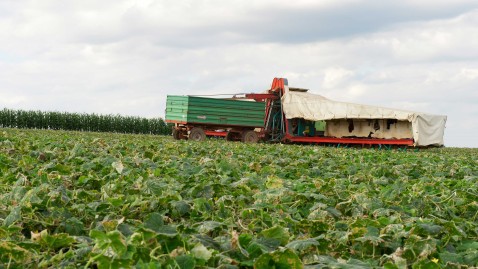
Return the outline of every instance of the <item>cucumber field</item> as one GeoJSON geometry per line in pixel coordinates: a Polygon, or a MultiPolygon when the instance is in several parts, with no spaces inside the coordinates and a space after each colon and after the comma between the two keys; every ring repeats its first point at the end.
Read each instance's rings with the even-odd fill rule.
{"type": "Polygon", "coordinates": [[[0,268],[446,268],[472,268],[478,265],[478,149],[457,148],[405,149],[373,149],[342,148],[310,145],[250,144],[213,139],[202,142],[175,140],[170,136],[10,129],[0,129],[0,268]]]}

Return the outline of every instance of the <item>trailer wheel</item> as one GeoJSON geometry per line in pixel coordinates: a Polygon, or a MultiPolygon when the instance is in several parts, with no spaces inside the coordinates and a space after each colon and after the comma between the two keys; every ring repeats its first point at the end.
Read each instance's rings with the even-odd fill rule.
{"type": "Polygon", "coordinates": [[[178,129],[174,128],[173,127],[172,133],[173,139],[178,140],[180,140],[180,133],[178,129]]]}
{"type": "Polygon", "coordinates": [[[225,139],[227,141],[234,141],[234,133],[230,131],[229,131],[226,136],[225,139]]]}
{"type": "Polygon", "coordinates": [[[206,136],[206,135],[203,129],[198,127],[195,127],[191,129],[189,135],[189,139],[195,141],[201,141],[205,140],[206,136]]]}
{"type": "Polygon", "coordinates": [[[242,142],[247,143],[257,143],[259,139],[257,133],[254,131],[252,130],[248,130],[250,131],[244,131],[242,135],[242,142]]]}

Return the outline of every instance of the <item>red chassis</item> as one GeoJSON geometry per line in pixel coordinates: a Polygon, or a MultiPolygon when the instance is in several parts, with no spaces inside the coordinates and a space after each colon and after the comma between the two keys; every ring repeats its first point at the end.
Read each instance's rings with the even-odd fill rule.
{"type": "Polygon", "coordinates": [[[388,139],[366,138],[344,138],[326,137],[312,136],[308,137],[302,136],[294,136],[287,134],[284,139],[289,142],[304,143],[312,143],[325,144],[329,143],[334,144],[355,144],[364,146],[365,145],[394,145],[413,146],[415,140],[411,139],[388,139]]]}

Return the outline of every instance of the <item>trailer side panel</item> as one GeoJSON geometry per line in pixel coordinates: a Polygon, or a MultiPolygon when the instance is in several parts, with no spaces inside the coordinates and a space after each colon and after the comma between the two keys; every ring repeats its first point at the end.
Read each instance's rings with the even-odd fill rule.
{"type": "Polygon", "coordinates": [[[185,124],[200,124],[222,126],[234,126],[263,127],[264,123],[265,106],[265,102],[258,102],[235,100],[230,100],[189,96],[180,96],[168,95],[166,107],[166,122],[179,122],[185,124]]]}

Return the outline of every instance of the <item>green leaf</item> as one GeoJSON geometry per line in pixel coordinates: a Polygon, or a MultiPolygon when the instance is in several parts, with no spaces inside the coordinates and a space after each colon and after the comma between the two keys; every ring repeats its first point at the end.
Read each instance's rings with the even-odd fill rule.
{"type": "Polygon", "coordinates": [[[204,198],[208,199],[212,198],[214,194],[214,190],[212,186],[211,185],[207,185],[199,184],[192,188],[191,192],[191,196],[194,198],[204,198]]]}
{"type": "Polygon", "coordinates": [[[17,262],[25,264],[28,264],[32,258],[33,257],[33,253],[32,253],[26,249],[19,246],[13,243],[14,242],[2,241],[4,242],[0,242],[0,262],[3,262],[4,264],[8,263],[10,258],[17,262]]]}
{"type": "Polygon", "coordinates": [[[292,249],[296,251],[300,251],[305,250],[312,246],[320,246],[320,242],[317,240],[323,238],[323,236],[319,237],[300,240],[296,240],[288,243],[285,247],[292,249]]]}
{"type": "Polygon", "coordinates": [[[75,217],[71,217],[73,218],[68,218],[65,223],[65,230],[68,234],[73,235],[80,235],[82,234],[84,230],[84,226],[82,221],[75,217]]]}
{"type": "Polygon", "coordinates": [[[158,232],[161,226],[162,227],[164,224],[163,217],[161,214],[154,212],[155,213],[151,213],[146,219],[144,223],[144,227],[145,227],[158,232]]]}
{"type": "Polygon", "coordinates": [[[147,158],[152,159],[154,155],[154,153],[150,151],[146,151],[145,153],[144,151],[144,157],[147,158]]]}
{"type": "Polygon", "coordinates": [[[41,243],[49,247],[49,248],[54,250],[62,248],[69,247],[75,242],[75,239],[68,234],[64,233],[59,233],[61,234],[56,234],[48,235],[50,234],[42,235],[41,238],[41,243]]]}
{"type": "Polygon", "coordinates": [[[339,219],[342,215],[342,213],[338,210],[337,209],[332,207],[329,207],[325,209],[328,213],[332,215],[335,219],[339,219]]]}
{"type": "Polygon", "coordinates": [[[464,243],[458,246],[457,249],[457,250],[461,251],[472,250],[478,250],[478,241],[464,241],[464,243]]]}
{"type": "Polygon", "coordinates": [[[282,188],[284,184],[282,179],[277,177],[278,176],[268,176],[268,177],[265,184],[268,189],[277,189],[282,188]]]}
{"type": "Polygon", "coordinates": [[[20,206],[16,206],[16,207],[12,209],[10,213],[4,220],[3,225],[8,227],[16,222],[21,219],[21,208],[20,206]]]}
{"type": "Polygon", "coordinates": [[[388,269],[398,269],[400,268],[396,265],[390,262],[385,262],[387,263],[383,264],[383,268],[388,269]]]}
{"type": "Polygon", "coordinates": [[[198,231],[201,233],[207,233],[212,231],[223,226],[224,224],[220,222],[214,221],[203,221],[205,222],[201,222],[198,227],[198,231]]]}
{"type": "Polygon", "coordinates": [[[462,255],[455,253],[445,252],[441,252],[443,253],[439,253],[440,261],[444,264],[448,263],[449,262],[461,264],[464,263],[464,260],[462,255]]]}
{"type": "Polygon", "coordinates": [[[124,169],[124,166],[122,162],[121,161],[117,161],[112,163],[112,167],[116,169],[114,170],[116,170],[118,174],[121,174],[124,169]]]}
{"type": "Polygon", "coordinates": [[[412,269],[437,269],[442,268],[436,263],[434,263],[434,262],[427,259],[425,259],[414,263],[413,262],[412,269]]]}
{"type": "Polygon", "coordinates": [[[221,245],[212,238],[210,236],[202,234],[198,234],[194,235],[195,240],[196,239],[200,242],[205,246],[216,250],[220,250],[221,245]]]}
{"type": "Polygon", "coordinates": [[[264,250],[264,246],[262,245],[258,242],[253,242],[246,247],[247,254],[248,252],[250,259],[255,258],[266,252],[267,252],[271,251],[277,248],[279,246],[275,246],[272,248],[268,248],[264,250]]]}
{"type": "Polygon", "coordinates": [[[90,233],[90,237],[94,239],[95,239],[97,246],[101,249],[106,249],[110,246],[117,256],[121,256],[125,253],[127,249],[127,245],[125,240],[120,232],[116,230],[108,232],[106,234],[100,231],[96,230],[91,230],[90,233]]]}
{"type": "Polygon", "coordinates": [[[89,236],[94,239],[96,239],[97,242],[101,242],[101,243],[105,242],[107,243],[109,239],[108,238],[106,234],[101,231],[97,230],[90,230],[89,236]]]}
{"type": "Polygon", "coordinates": [[[191,208],[189,204],[182,200],[180,201],[172,201],[171,204],[172,206],[180,216],[182,216],[190,212],[191,208]]]}
{"type": "Polygon", "coordinates": [[[196,263],[195,258],[190,255],[180,255],[176,257],[175,260],[180,269],[194,269],[196,265],[196,263]]]}
{"type": "Polygon", "coordinates": [[[443,229],[443,227],[439,225],[429,224],[418,224],[417,226],[417,230],[418,234],[425,235],[436,235],[440,233],[443,229]]]}
{"type": "Polygon", "coordinates": [[[280,245],[284,246],[288,241],[290,236],[288,230],[280,226],[274,226],[274,227],[267,229],[263,230],[259,235],[261,237],[277,240],[278,241],[280,245]]]}
{"type": "Polygon", "coordinates": [[[211,258],[212,254],[212,252],[208,250],[205,246],[199,243],[194,246],[194,247],[191,251],[191,252],[195,258],[201,259],[207,261],[211,258]]]}
{"type": "Polygon", "coordinates": [[[98,269],[104,269],[115,268],[114,266],[113,268],[112,260],[110,258],[103,255],[96,257],[96,261],[98,269]]]}
{"type": "Polygon", "coordinates": [[[119,231],[115,230],[107,233],[107,236],[110,242],[109,241],[109,245],[118,256],[119,256],[123,255],[126,251],[127,250],[127,246],[125,241],[122,235],[119,231]]]}
{"type": "Polygon", "coordinates": [[[160,235],[162,235],[168,237],[173,237],[177,235],[177,231],[176,227],[168,225],[164,225],[156,228],[155,231],[156,232],[160,235]]]}
{"type": "Polygon", "coordinates": [[[157,261],[143,262],[144,261],[140,259],[137,264],[136,264],[134,268],[137,269],[154,269],[161,268],[161,263],[157,261]]]}
{"type": "Polygon", "coordinates": [[[282,269],[302,269],[303,265],[301,261],[297,255],[291,250],[287,249],[278,250],[270,253],[265,253],[258,257],[254,264],[254,268],[259,269],[267,269],[271,268],[282,269]]]}

